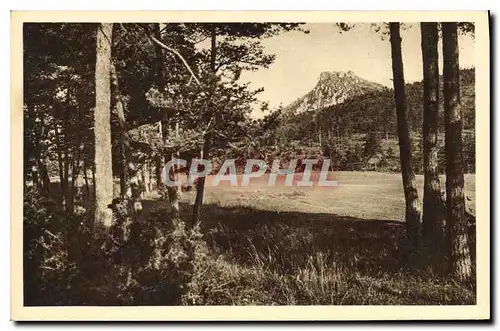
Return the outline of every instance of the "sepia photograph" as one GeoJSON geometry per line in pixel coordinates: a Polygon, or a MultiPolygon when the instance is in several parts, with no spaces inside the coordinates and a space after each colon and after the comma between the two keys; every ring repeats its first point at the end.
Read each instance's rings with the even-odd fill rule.
{"type": "Polygon", "coordinates": [[[15,320],[222,320],[490,319],[490,167],[489,13],[477,12],[190,12],[67,12],[11,12],[12,179],[11,186],[11,318],[15,320]]]}

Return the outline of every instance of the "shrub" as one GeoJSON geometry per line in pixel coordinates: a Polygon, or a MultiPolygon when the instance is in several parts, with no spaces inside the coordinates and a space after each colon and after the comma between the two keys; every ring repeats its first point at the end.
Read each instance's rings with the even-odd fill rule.
{"type": "Polygon", "coordinates": [[[70,300],[71,294],[69,290],[78,272],[76,264],[71,260],[68,248],[67,236],[64,227],[69,227],[79,220],[72,218],[67,223],[63,222],[62,214],[57,208],[55,201],[40,196],[34,191],[28,191],[24,196],[23,238],[24,260],[23,276],[24,280],[24,299],[25,305],[61,304],[70,300]]]}
{"type": "Polygon", "coordinates": [[[128,222],[118,218],[114,227],[109,229],[94,224],[90,212],[80,215],[68,214],[53,201],[39,196],[34,192],[28,192],[24,198],[24,263],[25,305],[167,305],[180,304],[193,277],[197,264],[203,263],[203,240],[198,227],[187,229],[185,223],[178,219],[167,219],[164,212],[159,216],[145,219],[137,218],[128,222]],[[127,236],[116,235],[123,232],[128,232],[127,236]]]}
{"type": "Polygon", "coordinates": [[[381,151],[381,141],[378,134],[373,132],[371,132],[367,134],[365,138],[364,153],[363,153],[365,158],[368,159],[376,154],[381,151]]]}

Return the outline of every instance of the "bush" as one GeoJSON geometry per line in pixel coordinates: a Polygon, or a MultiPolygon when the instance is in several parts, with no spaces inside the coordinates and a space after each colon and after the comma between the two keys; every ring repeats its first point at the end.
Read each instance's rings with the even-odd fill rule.
{"type": "Polygon", "coordinates": [[[366,159],[368,159],[381,151],[381,142],[379,137],[377,133],[376,133],[371,132],[367,134],[365,138],[364,153],[363,153],[366,159]]]}
{"type": "Polygon", "coordinates": [[[363,170],[365,165],[364,152],[364,143],[357,139],[342,139],[340,142],[336,139],[332,139],[326,142],[323,148],[323,154],[331,160],[332,169],[336,171],[356,171],[363,170]]]}
{"type": "Polygon", "coordinates": [[[113,228],[107,229],[94,223],[89,212],[80,215],[68,214],[58,208],[54,201],[39,196],[34,192],[28,192],[24,198],[24,263],[25,305],[168,305],[181,304],[183,295],[188,291],[197,263],[201,263],[203,239],[197,226],[191,230],[186,229],[185,223],[178,219],[166,219],[165,213],[143,220],[139,219],[126,222],[122,219],[117,219],[113,228]]]}
{"type": "Polygon", "coordinates": [[[58,210],[56,202],[51,199],[40,197],[33,191],[29,191],[24,196],[23,238],[24,258],[24,297],[25,305],[61,304],[71,301],[72,294],[69,290],[78,275],[78,271],[76,263],[72,261],[71,250],[68,240],[67,230],[75,226],[80,220],[74,217],[70,218],[65,222],[64,213],[58,210]]]}

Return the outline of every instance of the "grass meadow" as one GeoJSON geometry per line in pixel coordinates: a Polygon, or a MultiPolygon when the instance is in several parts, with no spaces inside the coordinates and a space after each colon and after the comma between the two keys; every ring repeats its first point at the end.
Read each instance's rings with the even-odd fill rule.
{"type": "MultiPolygon", "coordinates": [[[[410,267],[400,245],[404,236],[404,199],[400,175],[371,172],[341,172],[329,174],[339,183],[334,187],[267,186],[267,178],[251,179],[249,187],[225,185],[211,186],[213,178],[208,178],[205,191],[205,204],[202,211],[202,226],[210,257],[206,269],[195,278],[197,290],[191,304],[258,305],[350,305],[475,304],[475,284],[459,284],[430,269],[410,267]]],[[[475,215],[475,175],[466,175],[465,182],[468,209],[475,215]]],[[[183,192],[180,218],[189,219],[195,192],[183,192]]],[[[152,213],[164,214],[165,204],[153,196],[143,202],[145,209],[152,213]]],[[[420,199],[422,197],[423,177],[417,176],[420,199]]]]}

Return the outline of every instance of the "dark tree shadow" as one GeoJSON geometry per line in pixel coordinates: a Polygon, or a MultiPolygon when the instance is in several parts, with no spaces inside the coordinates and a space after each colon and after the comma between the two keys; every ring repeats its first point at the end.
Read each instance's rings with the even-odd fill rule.
{"type": "MultiPolygon", "coordinates": [[[[282,212],[268,211],[245,207],[225,207],[215,204],[203,205],[202,216],[202,227],[208,243],[215,253],[227,255],[239,263],[252,264],[259,263],[280,273],[292,273],[320,255],[329,264],[340,265],[349,269],[365,273],[396,272],[406,265],[406,260],[400,249],[404,233],[404,223],[392,220],[363,219],[323,213],[282,212]]],[[[158,206],[158,201],[147,200],[143,202],[145,210],[150,211],[152,217],[160,217],[165,211],[165,207],[158,206]]],[[[191,218],[191,207],[184,203],[181,207],[181,217],[187,220],[191,218]]]]}

